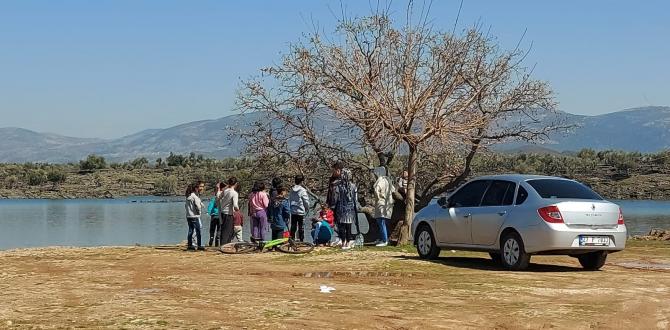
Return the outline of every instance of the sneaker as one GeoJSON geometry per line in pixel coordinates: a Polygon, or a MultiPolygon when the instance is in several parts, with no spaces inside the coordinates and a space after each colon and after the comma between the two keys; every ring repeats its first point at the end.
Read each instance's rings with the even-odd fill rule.
{"type": "Polygon", "coordinates": [[[193,246],[188,246],[186,250],[189,251],[194,251],[197,249],[193,246]]]}
{"type": "Polygon", "coordinates": [[[380,247],[384,247],[388,245],[388,243],[386,242],[380,242],[376,244],[375,245],[375,246],[380,247]]]}
{"type": "Polygon", "coordinates": [[[348,244],[343,244],[341,248],[343,250],[349,250],[351,247],[348,246],[348,244]]]}
{"type": "Polygon", "coordinates": [[[334,247],[342,246],[342,242],[341,239],[337,238],[331,245],[334,247]]]}
{"type": "Polygon", "coordinates": [[[200,246],[196,249],[199,251],[205,251],[206,249],[204,248],[206,247],[200,246]]]}
{"type": "Polygon", "coordinates": [[[350,249],[354,247],[355,245],[355,241],[348,241],[347,244],[348,249],[350,249]]]}

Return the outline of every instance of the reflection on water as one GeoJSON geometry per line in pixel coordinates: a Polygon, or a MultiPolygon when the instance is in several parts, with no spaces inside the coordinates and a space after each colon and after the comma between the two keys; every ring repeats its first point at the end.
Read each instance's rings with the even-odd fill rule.
{"type": "MultiPolygon", "coordinates": [[[[0,249],[41,246],[77,246],[128,245],[141,244],[146,245],[175,244],[185,240],[187,230],[182,197],[159,199],[155,197],[138,197],[136,198],[109,200],[0,200],[0,249]]],[[[670,228],[670,202],[646,201],[616,201],[622,208],[630,235],[646,233],[652,228],[670,228]]],[[[206,214],[203,219],[203,241],[208,240],[209,218],[206,214]]],[[[244,236],[249,237],[249,223],[248,218],[245,222],[244,236]]],[[[366,232],[367,224],[362,224],[362,231],[366,232]]],[[[306,232],[310,229],[306,223],[306,232]]]]}
{"type": "Polygon", "coordinates": [[[620,205],[629,234],[630,235],[634,235],[647,234],[651,229],[655,228],[670,229],[670,201],[613,201],[619,205],[620,205]]]}

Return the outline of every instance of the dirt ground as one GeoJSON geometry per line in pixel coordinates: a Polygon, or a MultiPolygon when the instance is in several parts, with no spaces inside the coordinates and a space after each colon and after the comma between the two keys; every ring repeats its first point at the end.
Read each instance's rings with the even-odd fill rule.
{"type": "Polygon", "coordinates": [[[599,272],[582,271],[573,258],[534,256],[529,270],[524,272],[502,271],[491,262],[486,254],[443,251],[440,259],[434,262],[418,260],[413,250],[393,248],[368,248],[356,251],[322,250],[303,256],[270,253],[247,255],[224,255],[215,251],[187,252],[178,247],[62,248],[25,249],[0,252],[0,328],[116,328],[139,329],[148,328],[239,329],[337,329],[497,328],[502,329],[531,328],[670,328],[670,245],[666,242],[630,242],[626,251],[609,256],[607,265],[599,272]],[[336,288],[332,293],[319,293],[321,284],[336,288]]]}

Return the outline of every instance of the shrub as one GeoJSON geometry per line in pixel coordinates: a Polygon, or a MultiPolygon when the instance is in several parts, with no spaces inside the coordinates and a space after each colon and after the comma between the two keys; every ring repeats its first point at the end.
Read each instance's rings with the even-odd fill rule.
{"type": "Polygon", "coordinates": [[[18,187],[19,182],[19,178],[15,175],[10,175],[5,178],[5,184],[6,188],[10,189],[14,189],[18,187]]]}
{"type": "Polygon", "coordinates": [[[46,173],[42,170],[29,170],[26,174],[26,181],[29,185],[34,186],[35,186],[41,185],[47,182],[47,177],[46,173]]]}
{"type": "Polygon", "coordinates": [[[166,159],[167,165],[170,166],[182,166],[186,165],[187,161],[188,161],[187,158],[182,155],[176,155],[172,153],[170,153],[170,154],[166,159]]]}
{"type": "Polygon", "coordinates": [[[121,185],[121,187],[125,188],[129,185],[134,183],[138,181],[134,176],[128,175],[122,175],[119,179],[119,181],[121,185]]]}
{"type": "Polygon", "coordinates": [[[80,169],[85,170],[90,170],[103,169],[107,167],[107,165],[104,157],[92,154],[88,156],[86,160],[84,160],[80,161],[80,169]]]}
{"type": "Polygon", "coordinates": [[[174,176],[169,176],[160,179],[154,183],[154,190],[156,195],[171,195],[175,194],[178,184],[178,179],[174,176]]]}
{"type": "Polygon", "coordinates": [[[148,166],[149,162],[145,157],[142,157],[132,160],[130,163],[134,169],[140,169],[145,168],[148,166]]]}
{"type": "Polygon", "coordinates": [[[51,169],[47,174],[47,180],[53,184],[54,188],[58,186],[60,184],[65,182],[67,177],[64,171],[63,171],[59,169],[51,169]]]}

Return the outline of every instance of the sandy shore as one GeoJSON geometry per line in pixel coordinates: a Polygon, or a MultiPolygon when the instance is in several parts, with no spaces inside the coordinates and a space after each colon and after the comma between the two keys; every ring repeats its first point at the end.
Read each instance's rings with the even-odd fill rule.
{"type": "Polygon", "coordinates": [[[666,242],[630,242],[627,251],[611,255],[602,271],[594,272],[581,271],[576,260],[568,257],[533,257],[531,268],[525,272],[500,271],[484,254],[444,251],[440,260],[433,262],[419,260],[413,251],[394,248],[357,251],[321,250],[306,256],[296,256],[273,253],[246,255],[224,255],[215,251],[185,252],[179,247],[42,248],[0,251],[0,328],[128,328],[258,329],[335,328],[357,329],[488,328],[670,328],[670,245],[666,242]],[[319,293],[320,284],[336,288],[331,294],[319,293]]]}

